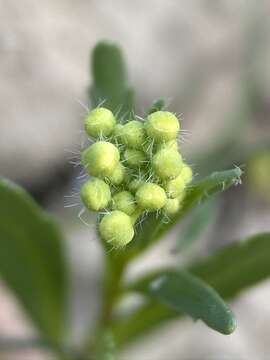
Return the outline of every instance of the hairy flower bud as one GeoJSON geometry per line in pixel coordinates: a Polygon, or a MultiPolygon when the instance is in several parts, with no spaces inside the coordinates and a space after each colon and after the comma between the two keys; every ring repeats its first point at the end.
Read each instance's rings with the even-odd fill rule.
{"type": "Polygon", "coordinates": [[[109,110],[105,108],[100,107],[90,111],[85,120],[85,130],[88,135],[97,138],[101,136],[110,136],[115,126],[116,121],[112,112],[109,110]]]}
{"type": "Polygon", "coordinates": [[[124,247],[126,245],[132,240],[134,235],[134,231],[132,221],[130,217],[122,211],[114,210],[103,217],[99,225],[99,231],[101,236],[106,242],[110,243],[113,247],[118,248],[124,247]]]}
{"type": "Polygon", "coordinates": [[[102,209],[107,207],[111,199],[111,194],[109,186],[102,180],[98,179],[94,179],[88,180],[88,181],[84,183],[80,191],[80,195],[83,202],[86,207],[90,210],[98,211],[102,209]]]}
{"type": "Polygon", "coordinates": [[[149,137],[154,138],[155,142],[160,143],[165,142],[176,139],[180,129],[180,125],[178,119],[173,113],[165,111],[158,111],[149,115],[145,124],[146,131],[149,137]]]}
{"type": "Polygon", "coordinates": [[[179,199],[180,204],[181,204],[186,195],[186,191],[184,191],[179,195],[177,197],[178,201],[179,199]]]}
{"type": "Polygon", "coordinates": [[[115,185],[119,185],[124,181],[125,177],[125,167],[119,162],[111,175],[107,177],[107,178],[111,184],[115,185]]]}
{"type": "Polygon", "coordinates": [[[185,182],[182,176],[182,170],[180,174],[175,179],[169,180],[165,182],[164,187],[166,191],[169,198],[176,198],[181,195],[181,194],[185,189],[185,182]]]}
{"type": "Polygon", "coordinates": [[[134,149],[127,148],[124,153],[124,157],[126,161],[127,164],[132,168],[138,168],[142,167],[146,165],[147,159],[145,155],[142,151],[134,149]]]}
{"type": "Polygon", "coordinates": [[[162,210],[165,215],[170,216],[171,216],[177,213],[180,209],[180,202],[178,198],[174,198],[176,199],[167,199],[165,204],[162,210]]]}
{"type": "Polygon", "coordinates": [[[123,125],[121,124],[116,124],[116,126],[114,128],[113,132],[113,136],[115,143],[121,144],[122,142],[122,135],[123,125]]]}
{"type": "Polygon", "coordinates": [[[119,162],[120,156],[119,152],[116,146],[108,142],[103,141],[99,141],[89,146],[86,150],[84,150],[81,157],[81,161],[85,168],[88,173],[93,176],[100,177],[104,177],[112,175],[112,174],[119,162]]]}
{"type": "Polygon", "coordinates": [[[134,226],[140,216],[144,217],[149,212],[157,211],[165,216],[171,216],[179,211],[186,193],[187,184],[192,180],[192,170],[188,165],[184,164],[178,147],[177,138],[181,126],[175,114],[165,111],[155,111],[148,115],[145,122],[115,118],[112,112],[105,108],[98,108],[91,111],[85,119],[85,130],[89,136],[98,140],[87,148],[81,153],[81,162],[87,173],[95,178],[86,182],[81,189],[81,198],[84,204],[88,209],[98,211],[107,207],[112,211],[103,216],[99,224],[99,231],[102,238],[116,248],[122,247],[129,243],[134,236],[134,226]],[[106,140],[101,141],[103,135],[106,140]]]}
{"type": "Polygon", "coordinates": [[[179,150],[179,146],[178,145],[177,140],[171,140],[167,142],[158,143],[156,147],[156,152],[159,152],[157,151],[162,150],[168,148],[178,151],[179,150]]]}
{"type": "Polygon", "coordinates": [[[136,209],[136,205],[134,196],[129,192],[127,191],[122,191],[113,196],[112,201],[112,208],[115,210],[119,210],[127,214],[128,215],[132,215],[136,209]]]}
{"type": "Polygon", "coordinates": [[[139,206],[141,208],[148,211],[155,211],[160,209],[165,205],[166,199],[166,194],[162,187],[156,184],[152,183],[146,183],[139,187],[139,188],[136,193],[136,197],[137,203],[139,206]]]}
{"type": "Polygon", "coordinates": [[[146,182],[141,178],[137,178],[132,180],[131,180],[129,184],[128,183],[128,188],[130,192],[135,194],[139,187],[143,185],[146,182]]]}
{"type": "Polygon", "coordinates": [[[185,183],[186,184],[190,183],[192,181],[193,173],[192,169],[189,165],[185,164],[183,164],[183,167],[181,171],[181,176],[183,180],[185,183]]]}
{"type": "Polygon", "coordinates": [[[163,180],[168,179],[172,179],[178,176],[182,170],[183,164],[181,155],[175,150],[169,148],[165,148],[165,149],[158,151],[153,157],[152,162],[153,168],[156,174],[159,178],[163,180]]]}
{"type": "Polygon", "coordinates": [[[130,148],[139,149],[141,149],[143,144],[146,140],[146,135],[143,123],[140,123],[142,122],[136,120],[132,120],[124,125],[121,130],[121,139],[124,145],[125,145],[130,148]]]}

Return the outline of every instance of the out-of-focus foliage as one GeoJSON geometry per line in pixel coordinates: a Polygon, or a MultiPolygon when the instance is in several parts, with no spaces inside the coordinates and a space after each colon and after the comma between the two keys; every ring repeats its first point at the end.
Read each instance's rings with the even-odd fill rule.
{"type": "Polygon", "coordinates": [[[177,270],[175,271],[165,271],[153,277],[149,283],[144,282],[144,285],[139,287],[139,290],[146,294],[151,298],[156,299],[162,304],[164,304],[180,313],[184,312],[190,315],[196,320],[200,319],[205,322],[208,326],[221,333],[226,334],[232,333],[235,329],[236,325],[236,321],[234,316],[230,310],[218,294],[208,285],[194,276],[186,272],[177,270]]]}
{"type": "Polygon", "coordinates": [[[66,323],[65,319],[66,311],[66,270],[65,257],[63,251],[62,236],[57,225],[51,217],[42,210],[24,190],[10,181],[1,178],[0,186],[0,275],[14,292],[28,314],[45,337],[54,341],[58,341],[63,337],[66,323]]]}
{"type": "MultiPolygon", "coordinates": [[[[243,290],[260,282],[270,276],[270,265],[269,261],[270,251],[270,233],[256,235],[246,239],[241,239],[204,259],[200,260],[188,267],[189,272],[212,286],[220,295],[226,299],[232,299],[243,290]]],[[[178,316],[177,311],[173,310],[170,307],[151,301],[146,303],[128,317],[120,320],[114,324],[115,337],[120,346],[131,341],[135,338],[178,316]]],[[[144,288],[156,278],[165,274],[167,270],[162,269],[137,280],[133,283],[127,285],[127,291],[140,291],[144,288]]]]}
{"type": "Polygon", "coordinates": [[[125,65],[120,48],[116,45],[105,42],[99,42],[93,51],[91,61],[93,80],[93,84],[90,89],[89,92],[93,108],[98,106],[101,104],[114,112],[117,112],[121,116],[126,116],[134,109],[134,93],[128,83],[126,66],[125,65]]]}

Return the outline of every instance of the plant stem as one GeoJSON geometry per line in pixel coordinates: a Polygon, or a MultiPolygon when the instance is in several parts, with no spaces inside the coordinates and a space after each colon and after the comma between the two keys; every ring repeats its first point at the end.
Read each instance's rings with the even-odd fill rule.
{"type": "Polygon", "coordinates": [[[93,334],[91,333],[87,340],[86,344],[85,353],[96,353],[101,350],[99,348],[101,345],[101,339],[108,330],[109,332],[113,321],[113,312],[114,306],[119,296],[120,292],[120,287],[122,276],[127,264],[127,259],[121,251],[115,251],[110,253],[105,248],[105,268],[103,284],[102,305],[95,333],[93,334]]]}
{"type": "Polygon", "coordinates": [[[107,257],[104,282],[103,299],[103,303],[100,320],[99,324],[101,328],[106,328],[111,324],[113,308],[118,297],[120,285],[122,277],[126,264],[122,257],[111,258],[107,257]]]}
{"type": "MultiPolygon", "coordinates": [[[[94,336],[92,333],[88,338],[86,344],[86,353],[89,351],[93,352],[97,352],[98,350],[100,340],[106,332],[111,330],[112,325],[113,321],[113,313],[114,307],[117,301],[121,294],[121,282],[123,274],[127,266],[130,259],[124,251],[118,250],[108,251],[107,244],[103,242],[105,262],[105,268],[103,284],[102,305],[99,319],[97,325],[96,330],[94,336]]],[[[133,225],[135,222],[141,214],[143,210],[139,208],[137,209],[131,218],[133,225]]]]}

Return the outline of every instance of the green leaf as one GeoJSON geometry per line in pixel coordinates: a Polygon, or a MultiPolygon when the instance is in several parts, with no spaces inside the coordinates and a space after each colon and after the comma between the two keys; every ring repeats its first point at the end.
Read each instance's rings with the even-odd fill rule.
{"type": "MultiPolygon", "coordinates": [[[[270,276],[270,233],[264,233],[255,235],[245,240],[239,241],[227,246],[223,249],[204,259],[199,263],[194,264],[188,269],[191,273],[207,283],[211,286],[225,299],[232,299],[242,291],[247,288],[255,285],[270,276]]],[[[176,311],[156,302],[152,302],[144,305],[129,317],[118,322],[115,326],[114,333],[118,344],[122,345],[132,340],[148,331],[150,331],[171,319],[175,318],[180,315],[176,311]],[[147,312],[151,312],[151,316],[145,321],[147,312]]],[[[164,270],[160,270],[139,279],[135,283],[131,284],[127,287],[127,291],[137,291],[144,287],[154,279],[164,274],[164,270]]]]}
{"type": "Polygon", "coordinates": [[[195,275],[206,281],[212,286],[225,298],[231,298],[236,296],[239,292],[248,287],[252,286],[270,276],[270,233],[263,233],[252,236],[248,239],[239,241],[227,246],[221,250],[198,263],[191,266],[190,271],[195,275]]]}
{"type": "Polygon", "coordinates": [[[113,111],[118,113],[118,116],[128,116],[134,108],[134,95],[133,90],[129,87],[127,79],[127,72],[121,50],[117,45],[106,42],[100,42],[95,47],[92,54],[92,68],[93,84],[89,91],[92,106],[95,107],[99,105],[103,102],[105,107],[113,111]]]}
{"type": "Polygon", "coordinates": [[[177,241],[176,246],[175,253],[178,253],[184,250],[189,246],[193,244],[194,241],[198,240],[208,226],[209,224],[213,222],[215,218],[214,214],[217,208],[215,201],[211,200],[212,201],[207,201],[203,204],[201,206],[195,207],[192,211],[190,215],[190,220],[184,228],[183,232],[177,241]]]}
{"type": "Polygon", "coordinates": [[[159,99],[154,100],[151,107],[148,112],[148,115],[157,111],[160,111],[164,109],[165,105],[165,100],[163,98],[159,98],[159,99]]]}
{"type": "Polygon", "coordinates": [[[189,273],[182,271],[178,271],[174,272],[167,272],[157,276],[150,281],[142,290],[146,294],[180,313],[184,312],[192,316],[195,320],[200,319],[210,327],[223,334],[229,334],[233,332],[236,326],[236,321],[233,314],[216,291],[205,283],[189,273]]]}
{"type": "Polygon", "coordinates": [[[66,279],[65,260],[62,248],[62,237],[58,228],[51,218],[42,210],[24,190],[9,180],[0,179],[0,275],[13,292],[28,314],[44,336],[51,340],[58,340],[62,337],[65,323],[65,309],[66,279]]]}
{"type": "Polygon", "coordinates": [[[159,217],[158,219],[155,213],[149,214],[147,220],[143,223],[143,227],[137,234],[134,239],[126,249],[126,251],[130,250],[130,257],[136,256],[152,244],[158,240],[169,231],[194,207],[207,201],[213,196],[220,192],[224,191],[233,185],[237,185],[241,181],[240,179],[242,172],[240,168],[237,167],[230,170],[219,172],[215,172],[209,176],[201,180],[191,184],[186,191],[186,195],[183,200],[183,204],[180,211],[172,218],[170,222],[163,222],[159,217]]]}
{"type": "Polygon", "coordinates": [[[183,201],[182,207],[179,213],[174,217],[170,223],[164,225],[158,232],[158,236],[162,235],[172,227],[178,221],[190,210],[195,206],[203,203],[218,193],[226,190],[233,185],[241,184],[241,180],[242,170],[237,167],[233,169],[220,172],[214,172],[209,176],[201,180],[190,185],[191,186],[187,189],[187,193],[183,201]]]}

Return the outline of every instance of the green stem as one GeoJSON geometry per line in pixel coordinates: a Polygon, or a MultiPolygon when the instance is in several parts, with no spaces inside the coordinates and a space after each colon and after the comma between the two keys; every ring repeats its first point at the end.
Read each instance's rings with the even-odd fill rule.
{"type": "MultiPolygon", "coordinates": [[[[113,313],[114,307],[117,301],[122,293],[121,283],[123,274],[129,262],[129,258],[126,253],[119,250],[114,251],[110,252],[107,247],[107,243],[103,243],[104,247],[105,261],[104,283],[102,298],[103,301],[99,319],[97,325],[94,335],[91,333],[88,338],[86,342],[86,348],[85,346],[86,353],[90,351],[93,352],[97,352],[98,350],[100,340],[107,331],[110,331],[113,323],[113,313]]],[[[141,214],[143,210],[138,208],[131,217],[133,225],[138,218],[141,214]]]]}
{"type": "Polygon", "coordinates": [[[104,283],[103,304],[99,324],[101,328],[106,328],[110,325],[112,318],[113,312],[113,308],[118,297],[119,290],[123,272],[125,267],[125,263],[122,259],[117,257],[120,261],[117,263],[111,259],[107,258],[104,283]]]}
{"type": "Polygon", "coordinates": [[[100,340],[104,335],[111,328],[113,321],[113,312],[115,304],[117,301],[121,291],[121,284],[122,276],[127,264],[127,260],[120,251],[110,253],[105,252],[105,269],[104,278],[103,285],[104,283],[102,298],[103,301],[99,319],[97,325],[96,330],[94,334],[91,333],[88,338],[86,344],[86,353],[91,352],[97,352],[100,345],[100,340]]]}
{"type": "MultiPolygon", "coordinates": [[[[117,251],[112,253],[105,253],[105,272],[104,281],[103,300],[103,304],[98,328],[103,330],[109,328],[112,322],[113,308],[121,293],[121,284],[122,276],[126,267],[128,263],[128,259],[121,251],[117,251]]],[[[133,225],[135,222],[141,214],[143,210],[138,208],[131,217],[133,225]]]]}

